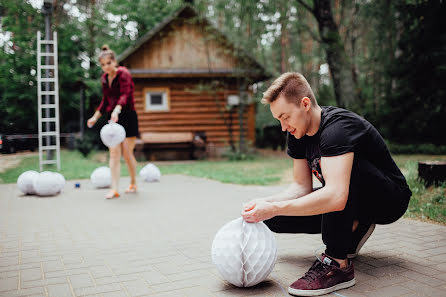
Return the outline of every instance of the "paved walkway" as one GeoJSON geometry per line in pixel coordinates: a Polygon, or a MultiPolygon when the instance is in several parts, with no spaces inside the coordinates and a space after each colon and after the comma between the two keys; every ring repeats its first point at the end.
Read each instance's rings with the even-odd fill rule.
{"type": "MultiPolygon", "coordinates": [[[[278,258],[275,268],[266,281],[253,288],[237,288],[223,281],[211,261],[211,244],[216,231],[227,222],[238,217],[243,201],[278,191],[284,186],[263,187],[230,185],[208,180],[177,175],[162,176],[162,182],[153,184],[140,183],[140,193],[123,195],[118,199],[107,201],[102,198],[107,191],[94,189],[88,180],[82,180],[80,189],[74,188],[74,181],[69,181],[59,196],[48,198],[21,196],[15,185],[0,185],[0,296],[44,296],[48,297],[99,296],[103,297],[128,296],[176,297],[185,296],[199,297],[238,296],[287,296],[286,287],[304,273],[314,261],[315,250],[323,251],[320,235],[275,235],[278,241],[278,258]]],[[[327,296],[446,296],[446,227],[407,220],[401,220],[389,226],[378,226],[354,263],[357,284],[353,287],[327,296]]],[[[124,178],[121,183],[123,188],[129,181],[124,178]]]]}

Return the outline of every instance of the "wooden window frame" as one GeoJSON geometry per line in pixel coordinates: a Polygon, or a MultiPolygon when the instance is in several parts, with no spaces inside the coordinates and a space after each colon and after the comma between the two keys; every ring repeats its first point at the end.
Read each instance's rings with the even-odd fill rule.
{"type": "Polygon", "coordinates": [[[143,88],[144,111],[145,112],[170,112],[170,89],[166,87],[158,87],[156,88],[143,88]],[[166,101],[167,109],[153,110],[148,109],[147,100],[147,93],[165,93],[166,95],[166,101]]]}

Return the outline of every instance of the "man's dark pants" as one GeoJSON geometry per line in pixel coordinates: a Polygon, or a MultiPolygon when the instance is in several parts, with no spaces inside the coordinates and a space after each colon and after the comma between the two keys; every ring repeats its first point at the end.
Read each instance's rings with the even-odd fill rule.
{"type": "Polygon", "coordinates": [[[325,252],[329,256],[340,259],[345,259],[352,244],[352,225],[354,220],[358,220],[362,224],[389,224],[399,219],[406,212],[411,194],[409,188],[397,184],[379,170],[371,163],[360,158],[355,158],[352,169],[349,191],[348,201],[344,210],[320,215],[310,216],[278,216],[263,222],[269,227],[271,231],[278,233],[306,233],[313,234],[322,233],[322,239],[327,248],[325,252]]]}

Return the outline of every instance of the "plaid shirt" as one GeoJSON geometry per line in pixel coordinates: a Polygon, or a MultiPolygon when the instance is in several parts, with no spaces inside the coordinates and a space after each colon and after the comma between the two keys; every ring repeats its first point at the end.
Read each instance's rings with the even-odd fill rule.
{"type": "Polygon", "coordinates": [[[134,90],[134,84],[130,73],[126,67],[119,66],[117,70],[117,74],[112,83],[112,85],[110,88],[108,81],[108,74],[104,73],[101,77],[103,96],[102,100],[97,110],[103,114],[105,112],[112,112],[116,105],[121,105],[123,110],[125,109],[130,110],[135,110],[134,98],[133,94],[134,90]]]}

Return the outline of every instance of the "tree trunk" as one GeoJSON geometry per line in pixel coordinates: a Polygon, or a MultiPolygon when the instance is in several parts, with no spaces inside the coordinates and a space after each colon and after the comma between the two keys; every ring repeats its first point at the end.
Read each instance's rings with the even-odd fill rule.
{"type": "Polygon", "coordinates": [[[318,23],[319,31],[323,46],[325,50],[333,82],[337,105],[341,107],[350,108],[355,100],[355,86],[351,69],[351,64],[346,54],[345,48],[339,33],[337,25],[334,20],[330,0],[313,0],[314,4],[313,13],[318,23]]]}

